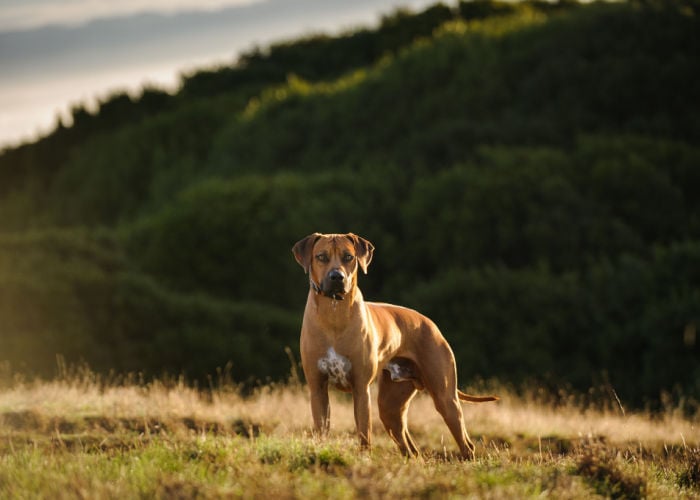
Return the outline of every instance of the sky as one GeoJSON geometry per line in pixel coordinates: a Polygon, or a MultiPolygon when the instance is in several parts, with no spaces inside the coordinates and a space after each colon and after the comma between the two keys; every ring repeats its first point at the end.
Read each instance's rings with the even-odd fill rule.
{"type": "Polygon", "coordinates": [[[166,13],[173,13],[184,10],[215,10],[225,7],[252,3],[256,0],[117,0],[0,0],[0,31],[34,28],[44,25],[51,24],[78,25],[95,18],[121,16],[148,11],[154,11],[166,13]]]}
{"type": "Polygon", "coordinates": [[[335,34],[355,28],[376,26],[382,16],[400,8],[419,10],[433,4],[438,0],[0,0],[0,149],[35,139],[51,131],[60,116],[67,122],[72,107],[81,103],[93,108],[98,101],[117,91],[127,91],[136,95],[145,84],[175,91],[182,74],[218,65],[234,63],[239,53],[256,47],[313,33],[335,34]]]}

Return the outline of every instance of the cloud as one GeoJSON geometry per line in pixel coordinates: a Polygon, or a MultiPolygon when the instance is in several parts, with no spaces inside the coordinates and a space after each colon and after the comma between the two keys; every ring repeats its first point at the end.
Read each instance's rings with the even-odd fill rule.
{"type": "Polygon", "coordinates": [[[255,3],[262,0],[98,0],[0,0],[0,31],[15,31],[34,28],[41,26],[54,24],[65,25],[79,25],[94,19],[99,18],[128,15],[145,12],[173,13],[186,10],[213,10],[228,7],[255,3]]]}

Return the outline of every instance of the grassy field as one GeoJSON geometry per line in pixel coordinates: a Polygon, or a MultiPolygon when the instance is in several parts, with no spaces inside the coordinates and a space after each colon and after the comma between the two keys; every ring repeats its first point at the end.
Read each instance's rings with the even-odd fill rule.
{"type": "Polygon", "coordinates": [[[332,435],[319,441],[309,433],[311,419],[305,389],[297,384],[263,387],[245,398],[230,382],[202,392],[177,381],[142,383],[131,380],[103,381],[86,370],[45,383],[10,379],[0,382],[0,498],[260,498],[396,498],[421,497],[513,498],[534,497],[569,498],[700,498],[700,414],[688,419],[679,408],[669,408],[660,414],[626,413],[616,400],[588,410],[573,397],[559,399],[557,404],[543,402],[536,392],[524,395],[503,389],[499,403],[463,406],[469,431],[477,446],[478,460],[464,463],[455,458],[456,446],[428,397],[421,394],[412,403],[409,420],[414,437],[423,449],[423,458],[410,460],[400,456],[374,415],[374,447],[370,453],[360,452],[353,434],[352,403],[344,394],[332,395],[332,435]]]}

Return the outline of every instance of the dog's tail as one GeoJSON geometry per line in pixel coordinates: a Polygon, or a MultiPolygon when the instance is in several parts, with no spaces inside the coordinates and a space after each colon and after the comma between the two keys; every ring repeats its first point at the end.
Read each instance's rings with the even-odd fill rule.
{"type": "Polygon", "coordinates": [[[458,395],[460,400],[462,401],[474,403],[479,403],[483,402],[496,401],[500,399],[499,397],[493,395],[487,396],[476,396],[470,395],[458,390],[458,395]]]}

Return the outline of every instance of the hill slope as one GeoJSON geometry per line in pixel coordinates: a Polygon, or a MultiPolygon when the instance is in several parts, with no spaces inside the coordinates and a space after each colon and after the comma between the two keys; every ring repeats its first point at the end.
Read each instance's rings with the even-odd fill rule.
{"type": "Polygon", "coordinates": [[[139,101],[116,95],[94,116],[76,109],[74,126],[0,156],[2,284],[5,331],[0,352],[19,365],[37,369],[59,349],[71,359],[84,358],[102,368],[186,371],[197,377],[232,359],[236,378],[280,376],[287,371],[283,346],[295,347],[306,282],[286,249],[310,231],[353,231],[373,240],[378,250],[369,274],[361,283],[367,297],[409,304],[434,317],[453,346],[462,377],[495,377],[516,383],[529,378],[584,390],[593,384],[608,384],[633,403],[658,400],[661,391],[677,389],[694,396],[700,391],[700,348],[695,336],[700,317],[700,210],[696,194],[700,181],[700,91],[697,84],[700,25],[693,2],[603,4],[462,2],[454,10],[440,5],[419,14],[398,13],[387,18],[377,31],[362,31],[337,38],[315,37],[248,54],[237,67],[192,75],[175,97],[148,90],[139,101]],[[31,360],[40,351],[42,363],[31,360]]]}

